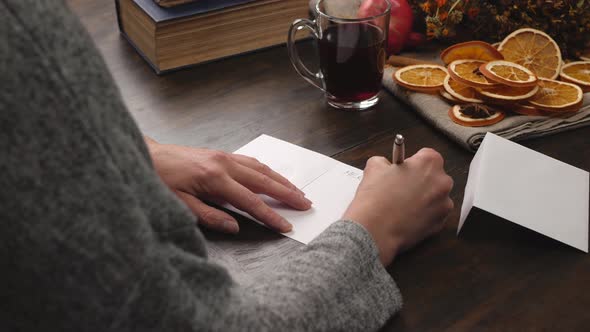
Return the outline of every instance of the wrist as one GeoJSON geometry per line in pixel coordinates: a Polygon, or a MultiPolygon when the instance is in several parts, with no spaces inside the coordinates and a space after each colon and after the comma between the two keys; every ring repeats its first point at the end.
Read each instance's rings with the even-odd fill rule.
{"type": "Polygon", "coordinates": [[[384,229],[386,225],[383,221],[376,217],[358,210],[349,208],[342,217],[342,219],[353,222],[363,227],[371,237],[379,253],[380,262],[385,266],[390,265],[399,252],[401,247],[401,241],[389,234],[388,230],[384,229]]]}
{"type": "Polygon", "coordinates": [[[149,146],[151,144],[158,144],[158,142],[151,138],[145,135],[143,137],[146,144],[147,145],[149,146]]]}
{"type": "Polygon", "coordinates": [[[162,145],[153,139],[147,136],[144,136],[144,140],[150,154],[152,158],[152,160],[155,160],[155,158],[154,158],[157,153],[162,145]]]}
{"type": "Polygon", "coordinates": [[[358,223],[366,229],[373,239],[378,249],[381,262],[384,266],[388,266],[392,263],[399,253],[401,248],[401,242],[396,238],[392,237],[390,233],[381,226],[379,225],[358,223]]]}

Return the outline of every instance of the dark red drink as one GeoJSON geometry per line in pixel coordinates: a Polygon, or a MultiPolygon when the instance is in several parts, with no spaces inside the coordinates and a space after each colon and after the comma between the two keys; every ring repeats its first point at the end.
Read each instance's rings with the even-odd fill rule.
{"type": "Polygon", "coordinates": [[[319,42],[320,67],[324,80],[325,87],[330,99],[339,102],[360,102],[376,96],[380,90],[385,58],[385,40],[383,32],[380,28],[368,23],[348,23],[331,26],[324,30],[322,37],[319,42]]]}

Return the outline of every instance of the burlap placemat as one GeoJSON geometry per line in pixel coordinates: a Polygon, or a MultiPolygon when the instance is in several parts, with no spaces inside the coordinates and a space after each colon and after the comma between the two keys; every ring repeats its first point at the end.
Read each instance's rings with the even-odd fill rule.
{"type": "MultiPolygon", "coordinates": [[[[388,66],[385,70],[383,82],[385,88],[398,98],[408,104],[426,120],[453,140],[472,152],[476,151],[488,131],[508,139],[516,141],[551,135],[561,132],[590,125],[590,93],[585,93],[584,106],[579,112],[563,117],[529,116],[510,114],[502,121],[494,125],[486,127],[465,127],[457,124],[450,120],[447,113],[452,104],[438,96],[412,92],[397,85],[392,78],[394,68],[388,66]]],[[[588,134],[590,140],[590,128],[588,134]]]]}

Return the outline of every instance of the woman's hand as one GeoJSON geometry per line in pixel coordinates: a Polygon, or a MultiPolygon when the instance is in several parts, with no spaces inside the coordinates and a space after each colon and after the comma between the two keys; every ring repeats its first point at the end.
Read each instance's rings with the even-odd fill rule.
{"type": "Polygon", "coordinates": [[[382,157],[373,157],[368,160],[361,183],[353,200],[342,218],[355,221],[364,226],[372,236],[375,241],[380,253],[380,258],[384,265],[390,264],[398,253],[413,246],[427,237],[439,231],[443,228],[446,217],[454,207],[453,202],[449,196],[453,186],[453,180],[444,172],[443,167],[444,160],[437,152],[431,149],[423,149],[400,165],[393,165],[386,159],[382,157]]]}
{"type": "Polygon", "coordinates": [[[199,224],[209,228],[228,233],[236,233],[240,230],[237,221],[227,213],[205,204],[203,200],[220,204],[226,202],[248,213],[271,228],[281,232],[288,232],[293,227],[282,217],[265,204],[257,194],[265,194],[278,200],[296,209],[305,210],[311,208],[311,201],[304,197],[304,194],[286,179],[255,159],[250,157],[211,150],[172,145],[160,144],[146,137],[147,143],[156,169],[161,178],[169,187],[199,218],[199,224]]]}

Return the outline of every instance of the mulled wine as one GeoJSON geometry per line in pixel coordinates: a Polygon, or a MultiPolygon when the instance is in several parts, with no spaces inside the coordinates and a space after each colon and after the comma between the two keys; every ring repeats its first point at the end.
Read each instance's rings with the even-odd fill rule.
{"type": "Polygon", "coordinates": [[[386,40],[382,29],[370,23],[347,23],[329,26],[323,32],[322,37],[319,41],[320,69],[323,77],[325,88],[329,98],[337,102],[360,102],[376,96],[380,92],[384,65],[386,56],[386,40]]]}

